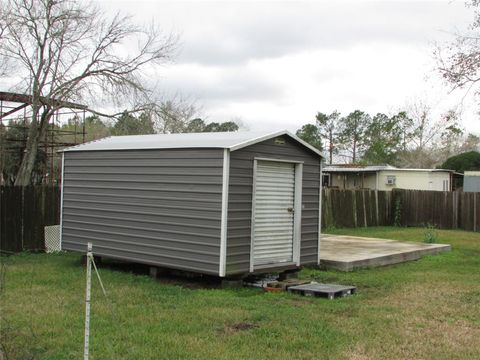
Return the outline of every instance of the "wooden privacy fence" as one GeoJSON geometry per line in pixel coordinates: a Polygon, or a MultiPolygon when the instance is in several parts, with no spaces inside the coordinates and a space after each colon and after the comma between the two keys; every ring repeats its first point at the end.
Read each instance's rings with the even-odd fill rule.
{"type": "Polygon", "coordinates": [[[387,226],[393,224],[392,203],[392,193],[385,191],[361,190],[348,190],[324,189],[322,195],[322,228],[337,227],[357,227],[380,226],[387,226]]]}
{"type": "Polygon", "coordinates": [[[353,227],[386,226],[398,225],[403,226],[421,226],[432,225],[444,229],[460,229],[472,231],[480,231],[480,193],[449,192],[435,191],[409,190],[396,189],[392,191],[348,190],[324,189],[322,194],[323,198],[322,205],[322,226],[324,230],[330,227],[353,227]]]}
{"type": "Polygon", "coordinates": [[[5,253],[9,253],[18,252],[24,250],[44,250],[44,227],[50,225],[59,224],[60,212],[60,188],[57,186],[30,186],[20,187],[14,186],[8,187],[0,186],[0,252],[5,253]]]}
{"type": "MultiPolygon", "coordinates": [[[[446,192],[435,191],[401,190],[388,191],[324,189],[322,193],[322,227],[324,231],[330,227],[352,227],[389,226],[397,224],[404,226],[424,226],[429,224],[445,229],[461,229],[473,231],[480,231],[480,193],[446,192]]],[[[24,250],[44,250],[44,226],[59,224],[60,218],[60,188],[56,186],[27,186],[25,187],[0,187],[0,252],[12,253],[24,250]]]]}
{"type": "Polygon", "coordinates": [[[393,213],[399,214],[400,224],[404,226],[423,226],[429,224],[434,225],[439,228],[448,229],[460,229],[472,231],[480,231],[480,193],[451,192],[408,190],[393,190],[392,209],[393,213]]]}

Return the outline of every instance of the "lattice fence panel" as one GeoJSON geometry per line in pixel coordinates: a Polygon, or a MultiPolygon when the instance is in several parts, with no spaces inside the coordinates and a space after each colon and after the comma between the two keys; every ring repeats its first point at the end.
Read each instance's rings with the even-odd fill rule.
{"type": "Polygon", "coordinates": [[[55,225],[51,226],[45,226],[45,248],[47,253],[56,252],[61,251],[60,227],[60,226],[61,225],[55,225]]]}

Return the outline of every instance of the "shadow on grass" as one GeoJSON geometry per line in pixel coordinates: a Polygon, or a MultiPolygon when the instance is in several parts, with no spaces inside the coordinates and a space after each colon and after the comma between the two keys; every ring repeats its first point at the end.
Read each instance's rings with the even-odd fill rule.
{"type": "MultiPolygon", "coordinates": [[[[163,284],[175,285],[190,289],[211,289],[222,288],[221,278],[202,274],[190,273],[162,268],[158,268],[158,273],[155,280],[163,284]]],[[[98,269],[107,269],[112,271],[131,274],[141,276],[150,276],[150,265],[110,259],[104,259],[96,262],[98,269]]]]}

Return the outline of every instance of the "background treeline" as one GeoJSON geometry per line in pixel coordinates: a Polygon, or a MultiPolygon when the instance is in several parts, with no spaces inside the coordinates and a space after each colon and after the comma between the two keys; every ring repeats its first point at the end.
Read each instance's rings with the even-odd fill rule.
{"type": "Polygon", "coordinates": [[[318,112],[314,122],[303,126],[297,131],[297,135],[314,146],[324,151],[327,156],[326,163],[346,163],[372,165],[388,164],[401,167],[420,168],[434,168],[442,165],[448,158],[461,153],[478,150],[480,139],[477,135],[466,132],[460,125],[459,114],[452,110],[441,115],[438,119],[434,119],[428,106],[421,104],[416,104],[407,111],[402,111],[389,115],[383,113],[369,114],[360,110],[356,110],[344,116],[336,111],[329,114],[318,112]]]}
{"type": "MultiPolygon", "coordinates": [[[[50,124],[46,137],[47,144],[43,143],[38,150],[32,176],[32,184],[46,182],[48,176],[58,180],[60,174],[59,165],[59,157],[55,152],[63,147],[83,143],[83,126],[85,127],[85,141],[91,141],[109,136],[132,135],[163,133],[213,132],[226,131],[238,131],[240,119],[220,123],[214,122],[207,122],[196,116],[198,110],[190,105],[181,107],[176,104],[166,102],[156,114],[148,111],[136,113],[126,111],[115,119],[102,119],[96,115],[86,116],[83,124],[83,119],[79,116],[74,116],[62,123],[50,124]],[[54,145],[53,150],[50,145],[54,145]]],[[[22,119],[17,121],[12,119],[5,125],[0,122],[0,185],[14,185],[25,149],[30,124],[22,119]]]]}

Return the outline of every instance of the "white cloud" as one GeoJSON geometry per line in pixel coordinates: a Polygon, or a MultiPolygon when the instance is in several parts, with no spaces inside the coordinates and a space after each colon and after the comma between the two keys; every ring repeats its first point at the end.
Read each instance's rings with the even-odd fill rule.
{"type": "MultiPolygon", "coordinates": [[[[461,94],[449,95],[434,71],[434,62],[431,57],[432,41],[444,41],[455,28],[465,28],[471,20],[471,10],[465,8],[462,1],[324,1],[318,2],[298,1],[286,2],[266,1],[258,2],[150,1],[100,1],[100,6],[111,12],[122,11],[134,15],[139,22],[147,22],[152,19],[167,31],[173,30],[181,34],[182,50],[175,63],[147,74],[151,81],[158,82],[165,93],[180,93],[196,99],[203,107],[203,111],[211,121],[224,121],[239,116],[252,130],[285,127],[293,131],[305,123],[313,121],[316,112],[340,111],[345,114],[358,108],[371,113],[395,111],[414,97],[430,98],[439,112],[458,103],[461,94]]],[[[470,100],[465,102],[464,118],[466,127],[474,131],[480,131],[475,108],[470,100]]]]}
{"type": "Polygon", "coordinates": [[[109,8],[120,7],[127,11],[135,13],[141,20],[152,18],[166,29],[178,29],[182,34],[183,51],[178,61],[222,65],[247,62],[252,58],[278,57],[300,51],[330,48],[342,48],[347,49],[360,43],[374,42],[420,44],[440,36],[439,30],[452,31],[455,25],[463,22],[469,15],[461,2],[439,1],[435,2],[421,1],[363,1],[283,2],[277,1],[223,2],[219,1],[211,2],[181,2],[115,1],[109,8]]]}
{"type": "Polygon", "coordinates": [[[338,110],[345,113],[358,109],[370,112],[388,112],[392,110],[392,105],[402,106],[407,98],[420,91],[424,86],[424,74],[430,70],[432,65],[428,56],[422,49],[396,44],[371,43],[366,45],[357,45],[348,51],[348,57],[342,49],[308,51],[275,58],[250,60],[246,65],[229,66],[224,68],[198,65],[175,65],[166,74],[166,85],[185,84],[180,87],[206,103],[206,111],[214,121],[226,120],[233,116],[239,116],[252,128],[285,127],[294,130],[303,124],[312,121],[317,111],[327,112],[338,110]]]}

